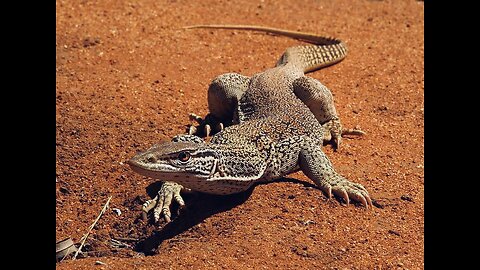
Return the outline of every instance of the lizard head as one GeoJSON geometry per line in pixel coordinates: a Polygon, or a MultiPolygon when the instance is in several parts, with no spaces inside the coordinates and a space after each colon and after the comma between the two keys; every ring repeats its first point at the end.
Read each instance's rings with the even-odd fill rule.
{"type": "Polygon", "coordinates": [[[197,191],[214,194],[230,194],[240,192],[246,190],[256,180],[263,174],[266,165],[256,149],[251,147],[234,145],[213,145],[197,139],[184,136],[180,138],[174,138],[174,141],[158,144],[153,146],[147,150],[138,154],[127,162],[133,170],[142,175],[155,179],[175,182],[187,188],[197,191]]]}
{"type": "Polygon", "coordinates": [[[207,178],[212,175],[215,171],[219,156],[216,151],[207,147],[204,143],[188,142],[167,142],[155,145],[143,152],[139,153],[127,162],[134,171],[142,175],[157,179],[170,179],[181,184],[188,182],[207,178]]]}

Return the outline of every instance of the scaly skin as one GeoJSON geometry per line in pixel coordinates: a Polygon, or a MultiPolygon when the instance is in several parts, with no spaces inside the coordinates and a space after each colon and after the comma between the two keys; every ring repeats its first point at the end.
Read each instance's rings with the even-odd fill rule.
{"type": "Polygon", "coordinates": [[[335,109],[330,91],[315,79],[306,77],[304,73],[339,62],[345,57],[346,49],[341,41],[309,34],[252,26],[214,26],[208,28],[223,28],[257,30],[278,33],[315,43],[315,45],[288,48],[275,67],[254,75],[249,78],[238,74],[230,73],[217,77],[209,87],[209,106],[211,117],[221,122],[230,122],[224,129],[214,135],[208,144],[199,137],[192,135],[178,135],[172,141],[156,145],[132,158],[129,163],[133,170],[141,174],[155,179],[168,180],[163,185],[170,188],[169,194],[161,190],[158,197],[144,204],[143,212],[147,212],[154,208],[154,215],[156,222],[162,214],[168,222],[170,218],[169,208],[173,197],[182,207],[184,204],[179,193],[183,189],[223,195],[245,191],[255,183],[271,181],[300,170],[312,180],[330,197],[334,194],[344,199],[347,204],[352,199],[361,203],[366,207],[372,204],[367,191],[362,185],[349,181],[337,173],[321,148],[324,138],[331,138],[338,143],[343,131],[335,109]]]}
{"type": "MultiPolygon", "coordinates": [[[[340,62],[345,58],[347,51],[345,44],[337,39],[324,37],[313,34],[259,26],[239,25],[196,25],[196,26],[183,27],[187,29],[202,28],[231,29],[257,31],[281,35],[293,38],[322,46],[299,46],[288,48],[278,61],[276,66],[281,66],[287,63],[295,65],[297,70],[303,73],[313,71],[340,62]]],[[[220,131],[225,127],[236,123],[237,118],[234,114],[239,101],[248,87],[251,78],[240,74],[232,73],[227,73],[214,78],[208,90],[208,105],[210,113],[203,119],[195,114],[191,114],[191,119],[199,123],[198,127],[190,126],[187,133],[202,136],[208,136],[220,131]]],[[[357,129],[347,129],[342,127],[333,104],[333,98],[329,90],[317,80],[305,77],[294,82],[293,91],[309,108],[327,131],[324,138],[324,143],[331,143],[335,151],[339,147],[342,136],[351,135],[360,136],[366,133],[357,129]]]]}

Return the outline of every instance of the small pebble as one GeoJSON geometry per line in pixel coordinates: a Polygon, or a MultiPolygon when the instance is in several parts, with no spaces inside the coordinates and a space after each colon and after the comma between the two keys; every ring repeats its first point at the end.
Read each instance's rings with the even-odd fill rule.
{"type": "Polygon", "coordinates": [[[99,261],[95,261],[95,265],[108,265],[106,263],[99,261]]]}
{"type": "Polygon", "coordinates": [[[392,229],[388,230],[388,233],[393,234],[397,236],[400,236],[400,233],[394,230],[390,230],[392,229]]]}
{"type": "Polygon", "coordinates": [[[399,198],[401,198],[401,200],[412,202],[413,202],[413,198],[408,195],[403,195],[399,198]]]}

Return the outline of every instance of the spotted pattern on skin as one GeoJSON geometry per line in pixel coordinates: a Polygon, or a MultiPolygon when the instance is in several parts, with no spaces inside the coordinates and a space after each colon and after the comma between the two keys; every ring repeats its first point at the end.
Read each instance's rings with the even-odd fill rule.
{"type": "Polygon", "coordinates": [[[231,125],[215,134],[208,143],[196,136],[178,136],[171,142],[163,143],[135,156],[129,163],[138,173],[160,179],[172,181],[192,190],[208,193],[225,195],[244,191],[257,182],[263,182],[277,179],[300,169],[329,196],[334,194],[342,198],[348,203],[350,198],[367,206],[372,204],[367,191],[362,185],[351,182],[337,173],[321,148],[324,137],[331,137],[335,129],[341,128],[330,91],[317,80],[306,77],[305,73],[339,62],[345,57],[347,51],[343,42],[335,39],[316,36],[310,41],[318,45],[299,46],[288,48],[275,67],[249,77],[234,73],[229,73],[218,76],[209,87],[209,108],[213,116],[224,121],[230,121],[231,125]],[[176,158],[180,153],[184,153],[182,161],[176,158]],[[187,161],[185,155],[189,157],[187,161]]]}

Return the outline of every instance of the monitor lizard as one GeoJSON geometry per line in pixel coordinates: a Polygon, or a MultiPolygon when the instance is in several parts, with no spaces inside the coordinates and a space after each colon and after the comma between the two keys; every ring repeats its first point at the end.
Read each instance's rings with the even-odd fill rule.
{"type": "Polygon", "coordinates": [[[144,203],[142,207],[143,219],[153,209],[154,220],[158,222],[161,216],[169,223],[171,215],[170,208],[173,199],[182,207],[186,206],[180,192],[195,191],[213,194],[225,195],[246,191],[255,183],[269,182],[300,170],[320,188],[330,198],[335,195],[344,200],[348,206],[351,199],[360,203],[367,208],[373,204],[368,192],[361,184],[350,181],[336,172],[321,147],[325,141],[332,141],[334,148],[339,147],[341,136],[346,134],[361,135],[363,131],[352,129],[343,129],[335,108],[331,92],[316,79],[304,75],[307,73],[337,63],[345,58],[347,51],[345,44],[339,39],[325,37],[313,34],[260,26],[238,25],[197,25],[184,28],[214,28],[258,31],[286,36],[314,44],[287,48],[274,67],[249,77],[235,73],[226,73],[215,78],[210,85],[208,91],[209,114],[203,119],[195,115],[191,116],[201,124],[197,127],[190,128],[189,134],[176,135],[171,141],[157,144],[133,157],[127,162],[135,172],[164,182],[156,197],[144,203]],[[205,136],[211,135],[211,126],[215,127],[215,133],[208,142],[199,135],[202,128],[205,136]]]}

